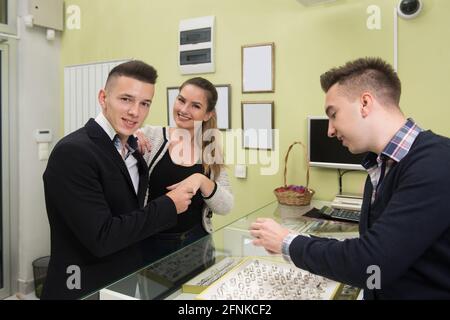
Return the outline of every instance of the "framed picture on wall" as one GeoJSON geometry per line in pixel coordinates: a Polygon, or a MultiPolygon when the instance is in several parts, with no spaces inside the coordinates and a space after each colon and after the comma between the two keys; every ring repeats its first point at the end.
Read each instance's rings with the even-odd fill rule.
{"type": "Polygon", "coordinates": [[[274,92],[275,57],[275,48],[274,43],[267,43],[265,44],[259,44],[242,46],[241,52],[242,66],[242,93],[273,92],[274,92]]]}
{"type": "Polygon", "coordinates": [[[215,85],[218,94],[218,98],[216,106],[217,120],[217,125],[219,129],[224,130],[231,129],[231,85],[228,84],[224,85],[215,85]]]}
{"type": "MultiPolygon", "coordinates": [[[[218,95],[218,99],[216,105],[217,121],[217,125],[220,130],[226,130],[231,128],[231,85],[227,84],[222,85],[215,85],[218,95]]],[[[179,87],[167,87],[167,111],[168,123],[169,127],[175,127],[176,125],[173,116],[173,107],[177,97],[179,93],[179,87]]]]}
{"type": "Polygon", "coordinates": [[[241,102],[242,135],[243,133],[242,141],[244,149],[273,150],[274,148],[273,134],[274,124],[274,102],[272,101],[265,102],[264,100],[260,102],[241,102]]]}
{"type": "Polygon", "coordinates": [[[171,127],[176,127],[176,125],[173,116],[173,110],[174,104],[179,93],[179,87],[167,87],[167,112],[168,126],[171,127]]]}

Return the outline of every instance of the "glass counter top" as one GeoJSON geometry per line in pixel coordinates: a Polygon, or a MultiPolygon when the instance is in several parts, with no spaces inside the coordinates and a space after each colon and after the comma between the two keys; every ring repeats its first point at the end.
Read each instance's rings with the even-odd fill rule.
{"type": "MultiPolygon", "coordinates": [[[[358,225],[352,224],[304,217],[303,215],[313,208],[319,208],[330,203],[319,201],[312,201],[311,205],[298,207],[281,205],[274,201],[217,230],[212,234],[204,237],[195,242],[156,261],[136,272],[121,279],[86,298],[115,299],[195,299],[208,297],[207,295],[199,296],[201,292],[232,270],[239,267],[243,262],[250,264],[254,262],[258,265],[266,263],[273,264],[279,264],[280,269],[285,268],[287,264],[280,255],[271,255],[264,249],[253,245],[249,230],[250,225],[258,218],[262,217],[271,218],[288,228],[296,232],[341,239],[358,237],[358,225]],[[257,260],[248,262],[245,258],[257,260]]],[[[291,264],[292,268],[300,270],[291,264]]]]}

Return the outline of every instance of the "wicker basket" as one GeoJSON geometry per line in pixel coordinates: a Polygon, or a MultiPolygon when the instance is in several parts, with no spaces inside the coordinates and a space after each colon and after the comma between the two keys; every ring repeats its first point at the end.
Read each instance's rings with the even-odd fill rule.
{"type": "Polygon", "coordinates": [[[287,152],[285,159],[284,182],[284,186],[275,189],[274,192],[280,204],[300,206],[309,205],[313,196],[315,192],[314,190],[308,188],[309,182],[309,170],[310,170],[308,158],[306,148],[303,143],[299,142],[295,142],[291,144],[287,152]],[[303,193],[295,191],[290,189],[291,186],[288,187],[286,182],[287,178],[287,165],[289,154],[294,145],[298,144],[302,146],[304,151],[307,166],[306,181],[306,186],[303,190],[303,193]]]}

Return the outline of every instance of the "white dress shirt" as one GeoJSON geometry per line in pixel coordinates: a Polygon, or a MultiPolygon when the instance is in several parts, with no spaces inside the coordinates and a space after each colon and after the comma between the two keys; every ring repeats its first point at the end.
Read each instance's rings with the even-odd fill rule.
{"type": "MultiPolygon", "coordinates": [[[[132,156],[126,156],[124,160],[126,166],[132,181],[136,193],[136,195],[138,191],[139,179],[139,173],[137,163],[137,159],[132,156]]],[[[117,133],[106,118],[102,112],[95,119],[95,120],[109,136],[113,143],[117,133]]],[[[123,160],[122,147],[116,147],[116,148],[120,155],[123,160]]]]}

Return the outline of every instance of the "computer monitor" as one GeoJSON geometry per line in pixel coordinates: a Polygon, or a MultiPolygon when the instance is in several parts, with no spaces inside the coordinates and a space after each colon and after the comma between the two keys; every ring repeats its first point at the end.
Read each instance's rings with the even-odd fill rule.
{"type": "Polygon", "coordinates": [[[345,147],[341,143],[337,138],[329,138],[327,134],[328,130],[328,117],[310,116],[308,119],[308,152],[310,160],[310,166],[331,168],[353,170],[364,170],[361,164],[366,154],[353,154],[345,147]]]}

